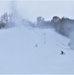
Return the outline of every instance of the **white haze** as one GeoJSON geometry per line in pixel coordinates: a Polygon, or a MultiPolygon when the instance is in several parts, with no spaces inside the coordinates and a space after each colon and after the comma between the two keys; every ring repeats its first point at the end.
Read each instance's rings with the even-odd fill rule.
{"type": "Polygon", "coordinates": [[[17,4],[16,0],[14,1],[12,0],[10,3],[10,9],[13,16],[13,17],[15,24],[15,25],[20,26],[22,25],[22,18],[19,13],[17,9],[17,4]]]}
{"type": "MultiPolygon", "coordinates": [[[[56,15],[57,16],[61,17],[66,16],[64,17],[74,18],[74,9],[73,11],[74,5],[74,1],[67,0],[63,1],[62,0],[58,1],[58,0],[57,1],[53,0],[54,1],[49,0],[47,1],[41,0],[43,1],[39,0],[35,0],[37,1],[31,0],[26,1],[28,0],[10,0],[6,1],[4,0],[2,1],[0,0],[0,16],[6,12],[12,12],[13,13],[13,17],[16,24],[16,25],[20,25],[18,26],[22,25],[21,19],[23,18],[21,17],[28,19],[32,21],[36,21],[36,19],[38,16],[42,16],[43,17],[47,20],[53,19],[51,18],[56,15]]],[[[74,46],[73,43],[73,36],[74,33],[73,32],[71,36],[70,34],[71,41],[72,41],[71,43],[73,47],[74,46]]]]}
{"type": "MultiPolygon", "coordinates": [[[[54,16],[56,15],[60,17],[66,16],[64,17],[74,18],[73,14],[74,12],[73,7],[74,9],[74,1],[66,0],[62,0],[64,1],[60,0],[59,1],[57,0],[51,0],[53,1],[49,0],[44,1],[46,0],[34,0],[36,1],[32,0],[14,0],[12,1],[16,1],[16,5],[18,8],[19,13],[21,14],[23,18],[26,18],[31,20],[32,21],[36,21],[36,19],[38,16],[42,16],[47,20],[49,20],[54,16]]],[[[9,12],[10,10],[11,12],[10,8],[10,4],[11,0],[5,0],[7,1],[3,0],[0,0],[0,15],[7,11],[9,12]]]]}
{"type": "Polygon", "coordinates": [[[9,7],[10,1],[2,0],[0,0],[0,16],[4,14],[6,12],[10,13],[8,12],[10,12],[9,7]]]}
{"type": "Polygon", "coordinates": [[[61,17],[66,16],[64,17],[74,18],[73,14],[74,12],[73,8],[74,6],[74,1],[57,1],[59,0],[55,1],[48,1],[50,0],[46,1],[41,0],[39,1],[40,0],[36,1],[38,0],[34,1],[35,0],[31,1],[26,1],[28,0],[22,1],[24,0],[20,1],[17,0],[17,4],[19,12],[23,15],[21,16],[23,16],[31,20],[31,21],[35,21],[38,16],[42,16],[43,17],[47,20],[53,19],[51,18],[56,15],[57,16],[61,17]]]}
{"type": "MultiPolygon", "coordinates": [[[[1,30],[0,33],[1,37],[0,38],[0,46],[1,44],[0,51],[0,61],[1,59],[0,66],[0,73],[14,73],[19,74],[23,73],[24,74],[29,73],[33,74],[41,73],[46,74],[44,73],[63,74],[65,73],[69,74],[74,73],[74,60],[73,58],[74,54],[73,50],[72,52],[67,45],[69,41],[70,40],[58,34],[54,31],[51,29],[45,30],[29,28],[21,27],[20,29],[16,27],[11,29],[5,30],[1,30]],[[61,50],[63,50],[66,54],[62,56],[63,55],[60,55],[61,50]],[[36,44],[38,44],[38,47],[35,47],[36,44]],[[45,39],[47,40],[44,40],[45,39]]],[[[62,17],[62,16],[66,16],[72,18],[74,18],[73,14],[72,9],[74,5],[73,4],[74,2],[69,1],[7,1],[9,4],[10,2],[9,9],[13,14],[13,17],[15,21],[15,24],[19,26],[20,25],[22,25],[22,21],[21,23],[22,17],[24,17],[23,18],[27,18],[33,21],[35,20],[37,16],[42,16],[46,19],[49,19],[55,15],[62,17]],[[21,17],[20,15],[22,15],[23,16],[21,17]]],[[[71,38],[71,41],[74,40],[72,36],[71,38]]],[[[2,10],[1,8],[0,11],[2,10]]]]}

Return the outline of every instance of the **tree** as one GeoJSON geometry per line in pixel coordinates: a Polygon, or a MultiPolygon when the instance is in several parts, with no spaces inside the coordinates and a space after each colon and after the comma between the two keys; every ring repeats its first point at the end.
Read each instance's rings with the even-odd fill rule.
{"type": "Polygon", "coordinates": [[[61,27],[62,25],[61,30],[61,34],[65,35],[65,36],[69,37],[70,34],[73,26],[74,25],[74,21],[72,19],[66,18],[63,17],[60,21],[61,23],[61,27]]]}
{"type": "Polygon", "coordinates": [[[0,19],[0,28],[8,28],[13,26],[14,24],[12,19],[12,15],[7,13],[7,12],[3,14],[0,19]]]}
{"type": "Polygon", "coordinates": [[[40,17],[37,17],[37,22],[36,26],[40,28],[49,28],[50,24],[50,21],[45,21],[44,18],[40,17]]]}
{"type": "Polygon", "coordinates": [[[56,30],[55,31],[65,36],[69,37],[70,34],[73,26],[74,25],[74,21],[72,19],[66,18],[64,17],[60,19],[60,18],[56,16],[55,15],[51,21],[51,23],[52,27],[56,30]]]}
{"type": "Polygon", "coordinates": [[[44,20],[45,19],[41,17],[37,17],[37,26],[39,27],[43,24],[44,20]]]}

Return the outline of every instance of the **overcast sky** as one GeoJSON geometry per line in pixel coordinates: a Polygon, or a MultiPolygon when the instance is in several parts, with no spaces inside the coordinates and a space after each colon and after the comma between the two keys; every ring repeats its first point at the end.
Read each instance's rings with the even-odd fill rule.
{"type": "MultiPolygon", "coordinates": [[[[74,18],[74,1],[66,0],[62,0],[64,1],[60,0],[59,1],[57,0],[53,1],[55,0],[50,1],[52,0],[43,1],[45,0],[35,0],[37,1],[31,0],[16,0],[15,4],[15,8],[16,6],[18,8],[18,12],[20,13],[23,18],[26,18],[32,21],[35,21],[38,16],[42,16],[43,17],[47,20],[49,20],[54,16],[56,15],[57,16],[61,17],[66,16],[64,17],[74,18]]],[[[10,0],[8,1],[4,0],[0,0],[0,14],[1,14],[7,11],[10,11],[10,7],[11,3],[10,0]]]]}

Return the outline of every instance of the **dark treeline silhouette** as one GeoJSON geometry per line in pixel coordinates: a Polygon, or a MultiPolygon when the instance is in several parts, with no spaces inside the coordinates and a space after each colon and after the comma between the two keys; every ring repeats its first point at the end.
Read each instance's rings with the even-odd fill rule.
{"type": "Polygon", "coordinates": [[[12,15],[7,13],[7,12],[3,14],[0,18],[0,29],[4,28],[8,28],[14,26],[14,23],[12,19],[12,15]]]}
{"type": "Polygon", "coordinates": [[[45,21],[44,18],[40,17],[37,17],[36,27],[41,28],[49,28],[50,26],[50,21],[45,21]]]}
{"type": "Polygon", "coordinates": [[[59,18],[58,16],[54,16],[51,21],[45,21],[44,18],[40,17],[37,18],[37,20],[36,27],[43,28],[54,28],[55,31],[67,37],[69,37],[70,34],[73,29],[74,25],[74,20],[72,19],[67,18],[65,17],[59,18]]]}
{"type": "MultiPolygon", "coordinates": [[[[32,27],[45,29],[46,28],[54,28],[55,31],[65,36],[69,37],[70,34],[74,27],[74,20],[69,18],[64,17],[60,18],[57,16],[55,16],[51,19],[53,20],[48,21],[44,21],[46,20],[42,17],[40,15],[38,18],[37,16],[37,21],[34,23],[30,22],[32,21],[27,20],[23,19],[25,20],[22,20],[24,26],[28,26],[32,27]]],[[[14,26],[15,26],[15,22],[13,17],[12,14],[4,13],[0,18],[0,29],[4,28],[8,28],[14,26]]],[[[17,20],[17,19],[16,18],[16,20],[17,20]]]]}
{"type": "Polygon", "coordinates": [[[69,37],[70,34],[73,29],[74,25],[74,20],[72,19],[66,18],[64,17],[60,18],[56,16],[54,16],[51,21],[51,23],[52,27],[56,30],[55,31],[65,36],[69,37]]]}

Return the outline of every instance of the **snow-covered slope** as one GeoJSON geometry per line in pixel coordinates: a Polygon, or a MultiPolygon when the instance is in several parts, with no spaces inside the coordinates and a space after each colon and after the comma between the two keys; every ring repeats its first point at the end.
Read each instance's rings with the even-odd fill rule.
{"type": "Polygon", "coordinates": [[[58,34],[54,31],[51,29],[42,29],[26,28],[22,26],[23,27],[17,27],[9,29],[4,30],[0,30],[0,73],[33,73],[31,74],[36,73],[36,74],[43,73],[41,74],[46,73],[74,73],[74,58],[73,60],[74,55],[74,51],[69,49],[69,47],[67,45],[69,41],[70,40],[58,34]],[[65,53],[65,55],[60,55],[61,50],[63,50],[65,53]]]}

